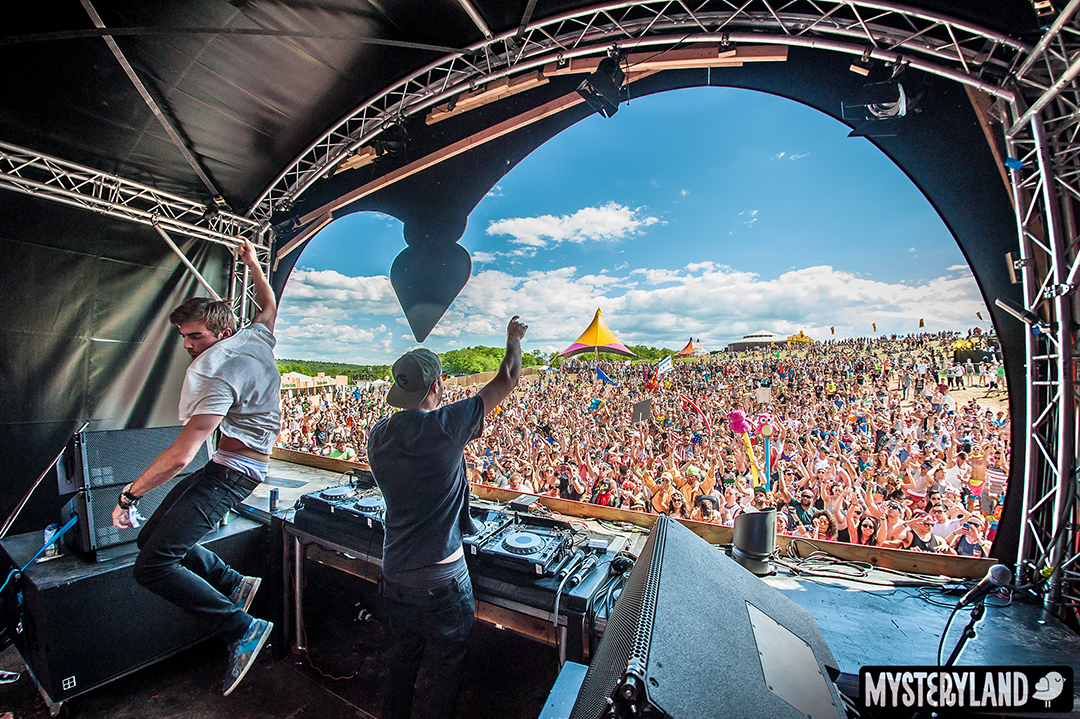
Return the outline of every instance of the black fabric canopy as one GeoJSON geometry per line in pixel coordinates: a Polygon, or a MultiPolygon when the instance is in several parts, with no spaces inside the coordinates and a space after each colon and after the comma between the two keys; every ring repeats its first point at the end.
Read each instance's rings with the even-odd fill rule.
{"type": "MultiPolygon", "coordinates": [[[[0,42],[0,140],[213,204],[213,187],[236,213],[244,214],[289,166],[330,127],[374,95],[451,52],[483,41],[483,31],[458,0],[62,0],[10,12],[0,42]],[[208,180],[207,185],[166,132],[105,41],[110,36],[208,180]],[[98,28],[86,6],[96,12],[107,31],[98,28]]],[[[188,360],[164,319],[170,308],[199,287],[150,228],[0,189],[0,273],[7,291],[0,305],[0,363],[4,395],[0,453],[5,476],[0,512],[4,517],[82,421],[97,429],[175,424],[179,384],[188,360]]],[[[958,83],[926,75],[919,113],[896,135],[872,140],[902,168],[938,209],[971,265],[989,306],[997,296],[1015,296],[1001,257],[1015,245],[1015,222],[1000,168],[967,93],[958,83]]],[[[581,103],[440,162],[403,180],[335,208],[332,216],[373,208],[401,218],[410,250],[435,257],[455,243],[472,208],[505,172],[545,141],[592,111],[581,103]]],[[[566,75],[537,88],[438,123],[426,124],[422,116],[403,119],[409,138],[406,154],[318,180],[297,202],[273,213],[274,247],[281,249],[313,225],[309,216],[370,182],[496,125],[573,92],[581,77],[566,75]]],[[[636,95],[704,85],[745,87],[788,97],[834,116],[864,80],[848,70],[849,55],[792,47],[786,62],[749,64],[736,70],[681,69],[658,72],[631,86],[636,95]]],[[[906,4],[963,19],[1031,43],[1041,34],[1029,1],[937,0],[906,4]]],[[[593,4],[571,0],[470,0],[469,4],[493,35],[515,30],[531,8],[533,22],[593,4]]],[[[181,247],[213,285],[224,286],[231,258],[225,248],[188,239],[181,247]]],[[[56,519],[55,484],[46,481],[13,531],[35,529],[56,519]]],[[[1023,387],[1023,345],[1019,330],[998,321],[1012,387],[1023,387]]],[[[271,280],[280,292],[303,245],[282,258],[271,280]]],[[[431,278],[403,272],[394,280],[400,296],[427,284],[431,278]]],[[[1022,395],[1013,392],[1013,416],[1023,416],[1022,395]]],[[[1023,450],[1018,427],[1013,451],[1023,450]]]]}

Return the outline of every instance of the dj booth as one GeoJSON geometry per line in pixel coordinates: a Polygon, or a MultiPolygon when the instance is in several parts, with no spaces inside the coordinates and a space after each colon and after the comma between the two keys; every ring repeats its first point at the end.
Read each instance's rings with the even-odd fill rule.
{"type": "MultiPolygon", "coordinates": [[[[473,499],[472,512],[476,533],[466,536],[463,543],[474,589],[477,620],[559,648],[560,660],[585,661],[592,641],[598,640],[604,629],[606,612],[645,538],[639,533],[618,534],[593,531],[580,522],[573,523],[535,513],[530,503],[504,505],[473,499]]],[[[286,539],[285,586],[291,587],[286,637],[293,648],[305,651],[303,625],[304,560],[317,562],[372,582],[378,582],[382,552],[384,504],[378,490],[337,486],[303,495],[295,510],[286,514],[282,528],[286,539]]]]}

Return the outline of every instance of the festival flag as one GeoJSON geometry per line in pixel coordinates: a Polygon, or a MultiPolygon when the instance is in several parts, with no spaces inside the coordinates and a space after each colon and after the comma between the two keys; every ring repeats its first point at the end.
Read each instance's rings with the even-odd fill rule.
{"type": "Polygon", "coordinates": [[[706,415],[697,405],[684,394],[681,394],[680,397],[685,405],[689,405],[702,419],[709,434],[711,435],[711,423],[706,415]]]}
{"type": "Polygon", "coordinates": [[[601,380],[616,387],[620,385],[605,374],[601,368],[597,367],[597,379],[601,380]]]}
{"type": "Polygon", "coordinates": [[[925,324],[924,319],[920,319],[919,322],[919,327],[921,328],[925,328],[925,324]]]}
{"type": "Polygon", "coordinates": [[[976,314],[980,321],[984,320],[983,319],[981,312],[977,312],[976,314]]]}
{"type": "Polygon", "coordinates": [[[834,335],[835,335],[835,327],[831,325],[830,330],[831,334],[834,335]]]}
{"type": "Polygon", "coordinates": [[[657,377],[673,370],[673,363],[670,356],[664,358],[657,366],[657,377]]]}
{"type": "Polygon", "coordinates": [[[876,332],[876,323],[872,323],[873,331],[876,332]]]}

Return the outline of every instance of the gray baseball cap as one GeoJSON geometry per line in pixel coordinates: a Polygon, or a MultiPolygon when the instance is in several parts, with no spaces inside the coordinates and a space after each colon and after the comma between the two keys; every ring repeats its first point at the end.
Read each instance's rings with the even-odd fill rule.
{"type": "Polygon", "coordinates": [[[388,393],[386,401],[392,406],[404,409],[413,409],[423,401],[431,387],[439,378],[442,372],[441,361],[436,354],[424,348],[418,348],[405,353],[393,364],[392,373],[394,383],[388,393]]]}

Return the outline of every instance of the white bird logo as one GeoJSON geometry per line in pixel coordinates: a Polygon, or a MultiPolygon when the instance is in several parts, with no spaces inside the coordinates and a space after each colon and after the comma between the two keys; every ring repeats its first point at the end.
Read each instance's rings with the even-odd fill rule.
{"type": "Polygon", "coordinates": [[[1065,682],[1065,678],[1059,673],[1055,671],[1051,671],[1036,683],[1032,698],[1045,701],[1047,709],[1050,705],[1051,701],[1057,698],[1063,691],[1065,682]]]}

